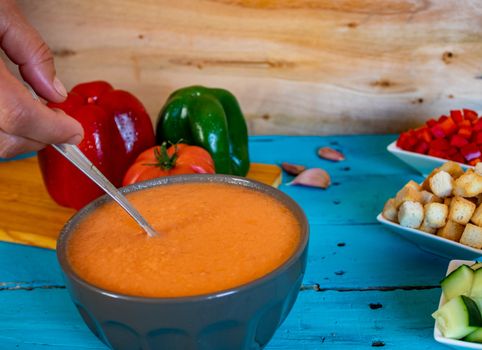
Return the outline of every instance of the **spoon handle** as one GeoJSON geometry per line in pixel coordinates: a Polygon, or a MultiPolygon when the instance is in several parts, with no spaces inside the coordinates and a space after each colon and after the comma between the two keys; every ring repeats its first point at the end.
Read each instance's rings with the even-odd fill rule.
{"type": "Polygon", "coordinates": [[[157,233],[141,215],[129,202],[123,194],[99,171],[85,155],[81,152],[77,146],[68,144],[53,144],[52,146],[65,157],[94,182],[100,187],[120,205],[124,208],[127,212],[146,232],[151,238],[158,235],[157,233]]]}

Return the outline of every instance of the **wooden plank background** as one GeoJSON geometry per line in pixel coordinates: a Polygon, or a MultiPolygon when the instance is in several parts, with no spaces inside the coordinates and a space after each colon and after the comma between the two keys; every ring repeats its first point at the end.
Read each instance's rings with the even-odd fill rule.
{"type": "Polygon", "coordinates": [[[19,7],[48,42],[55,55],[59,75],[69,89],[78,82],[104,78],[118,87],[132,91],[143,101],[154,120],[170,91],[192,83],[229,88],[237,95],[248,119],[251,134],[336,134],[397,132],[455,108],[466,107],[482,111],[482,2],[478,0],[317,0],[111,0],[95,1],[73,0],[19,0],[19,7]]]}

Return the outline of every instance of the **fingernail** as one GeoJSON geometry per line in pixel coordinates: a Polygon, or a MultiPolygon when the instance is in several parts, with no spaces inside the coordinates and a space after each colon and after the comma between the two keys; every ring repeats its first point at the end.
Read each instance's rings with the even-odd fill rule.
{"type": "Polygon", "coordinates": [[[78,134],[76,134],[67,140],[66,143],[75,145],[79,144],[82,140],[82,135],[78,134]]]}
{"type": "Polygon", "coordinates": [[[61,96],[66,97],[67,97],[67,91],[65,87],[60,80],[56,77],[55,77],[53,81],[53,85],[55,89],[61,96]]]}

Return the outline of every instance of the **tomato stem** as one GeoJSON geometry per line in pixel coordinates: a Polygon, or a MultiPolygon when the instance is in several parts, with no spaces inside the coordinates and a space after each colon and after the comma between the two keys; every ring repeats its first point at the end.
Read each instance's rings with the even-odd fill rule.
{"type": "Polygon", "coordinates": [[[160,147],[155,147],[154,152],[156,163],[148,163],[142,164],[148,166],[156,166],[164,170],[169,170],[175,167],[178,156],[177,151],[177,144],[171,144],[174,148],[174,153],[170,157],[167,151],[167,143],[163,142],[160,147]]]}

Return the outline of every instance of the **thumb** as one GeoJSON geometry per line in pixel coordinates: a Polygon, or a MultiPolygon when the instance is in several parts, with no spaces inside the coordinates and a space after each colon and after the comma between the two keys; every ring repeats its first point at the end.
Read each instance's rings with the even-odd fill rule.
{"type": "Polygon", "coordinates": [[[18,65],[22,76],[34,89],[37,93],[48,101],[57,102],[62,102],[67,97],[67,92],[64,86],[56,76],[52,53],[47,45],[36,30],[28,24],[26,20],[16,7],[14,1],[10,0],[4,0],[0,2],[0,11],[5,17],[0,23],[0,44],[4,51],[11,60],[18,65]]]}

